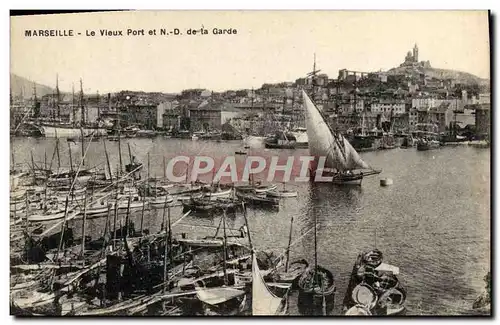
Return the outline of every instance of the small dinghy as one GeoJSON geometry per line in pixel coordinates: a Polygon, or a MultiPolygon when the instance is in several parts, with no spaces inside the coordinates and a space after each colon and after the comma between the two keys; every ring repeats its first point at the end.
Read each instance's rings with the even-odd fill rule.
{"type": "Polygon", "coordinates": [[[309,266],[308,262],[302,259],[297,261],[292,262],[287,270],[282,270],[278,269],[278,281],[282,283],[291,283],[293,287],[297,286],[299,278],[303,275],[305,271],[309,266]]]}

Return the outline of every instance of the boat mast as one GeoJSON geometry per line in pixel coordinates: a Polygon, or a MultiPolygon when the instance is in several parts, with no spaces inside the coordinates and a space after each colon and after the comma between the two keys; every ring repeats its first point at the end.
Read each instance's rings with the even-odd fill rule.
{"type": "Polygon", "coordinates": [[[76,122],[76,118],[75,101],[75,96],[74,87],[74,83],[72,83],[72,102],[71,106],[72,108],[73,122],[73,126],[74,126],[76,122]]]}
{"type": "MultiPolygon", "coordinates": [[[[254,88],[252,86],[251,95],[252,95],[251,98],[251,112],[253,113],[254,104],[255,94],[254,88]]],[[[250,120],[250,131],[249,129],[250,134],[252,133],[253,129],[253,116],[250,120]]]]}
{"type": "Polygon", "coordinates": [[[289,239],[286,253],[286,257],[285,272],[288,272],[289,263],[290,247],[292,238],[293,222],[293,215],[291,218],[290,230],[289,235],[289,239]]]}
{"type": "Polygon", "coordinates": [[[86,124],[86,119],[84,103],[84,98],[83,89],[82,80],[80,77],[80,97],[81,115],[81,124],[82,126],[86,124]]]}
{"type": "Polygon", "coordinates": [[[227,251],[227,246],[226,227],[226,211],[224,208],[223,213],[223,233],[224,237],[223,242],[223,263],[224,281],[224,285],[227,285],[228,283],[228,279],[226,263],[226,259],[227,259],[226,255],[227,251]]]}
{"type": "MultiPolygon", "coordinates": [[[[166,233],[167,235],[165,245],[168,245],[168,255],[168,259],[169,263],[173,266],[174,265],[172,253],[172,238],[171,221],[170,206],[168,206],[167,215],[167,222],[166,233]]],[[[166,292],[168,288],[168,283],[167,285],[168,279],[168,268],[166,264],[165,265],[166,270],[165,275],[165,289],[164,287],[165,292],[166,292]]],[[[167,197],[165,197],[166,202],[167,201],[167,197]]]]}
{"type": "Polygon", "coordinates": [[[362,118],[362,136],[365,136],[366,135],[365,130],[365,111],[363,107],[362,118]]]}
{"type": "Polygon", "coordinates": [[[97,119],[99,122],[100,118],[100,97],[98,89],[97,91],[96,99],[97,111],[97,119]]]}
{"type": "MultiPolygon", "coordinates": [[[[313,102],[314,104],[315,100],[315,96],[316,90],[315,86],[316,82],[316,74],[322,70],[316,70],[316,55],[314,52],[313,71],[308,73],[307,76],[307,77],[311,77],[312,83],[312,88],[311,99],[313,102]]],[[[318,109],[319,113],[320,112],[322,117],[324,118],[324,117],[321,111],[318,109]]],[[[326,122],[326,119],[325,120],[326,122]]]]}
{"type": "Polygon", "coordinates": [[[118,112],[118,118],[117,122],[118,130],[118,142],[119,160],[119,167],[118,172],[121,176],[122,172],[122,163],[121,144],[121,112],[118,112]]]}
{"type": "Polygon", "coordinates": [[[67,142],[68,144],[69,157],[70,165],[70,171],[73,172],[73,168],[72,155],[70,142],[67,142]]]}
{"type": "Polygon", "coordinates": [[[150,176],[150,153],[148,150],[147,157],[147,166],[148,164],[147,173],[147,181],[146,181],[149,186],[150,176]]]}
{"type": "Polygon", "coordinates": [[[87,208],[87,192],[85,192],[83,207],[83,211],[82,230],[82,234],[81,253],[81,258],[85,261],[84,257],[85,251],[85,246],[86,226],[86,222],[87,212],[86,214],[87,208]]]}
{"type": "Polygon", "coordinates": [[[36,83],[33,83],[33,87],[34,101],[33,106],[34,112],[34,116],[35,118],[38,117],[38,113],[39,114],[37,110],[37,100],[36,87],[36,83]]]}
{"type": "Polygon", "coordinates": [[[128,147],[129,159],[131,166],[133,163],[131,151],[130,143],[127,143],[128,147]]]}
{"type": "MultiPolygon", "coordinates": [[[[287,101],[286,94],[283,98],[283,102],[282,115],[282,128],[285,122],[285,113],[286,99],[287,101]]],[[[286,138],[286,135],[285,136],[286,138]]]]}
{"type": "MultiPolygon", "coordinates": [[[[168,289],[168,283],[167,285],[168,279],[168,265],[167,267],[168,261],[168,255],[167,250],[170,251],[170,247],[168,245],[168,240],[169,232],[167,227],[165,227],[164,247],[165,247],[164,252],[164,261],[163,259],[164,265],[164,277],[163,282],[164,280],[163,292],[166,293],[168,289]]],[[[168,207],[168,212],[170,216],[170,207],[168,207]]],[[[165,207],[167,204],[167,199],[165,199],[165,207]]],[[[165,304],[163,304],[163,308],[165,308],[165,304]]]]}
{"type": "Polygon", "coordinates": [[[112,171],[110,164],[108,152],[107,151],[105,139],[103,139],[103,142],[105,154],[107,165],[110,177],[111,182],[113,182],[112,171]]]}
{"type": "Polygon", "coordinates": [[[313,102],[315,99],[315,91],[316,73],[316,55],[314,52],[313,66],[313,70],[311,74],[312,78],[312,96],[313,102]]]}
{"type": "Polygon", "coordinates": [[[166,160],[164,155],[163,158],[163,179],[165,182],[167,178],[166,175],[166,160]]]}
{"type": "Polygon", "coordinates": [[[59,138],[57,136],[57,132],[56,135],[56,150],[58,166],[58,175],[61,167],[60,157],[59,144],[59,138]]]}
{"type": "Polygon", "coordinates": [[[313,284],[315,284],[317,273],[317,228],[317,221],[316,212],[313,211],[314,215],[314,261],[315,265],[314,272],[313,280],[313,284]]]}
{"type": "Polygon", "coordinates": [[[57,116],[59,120],[60,118],[60,93],[58,85],[58,74],[56,74],[56,98],[57,112],[57,116]]]}
{"type": "MultiPolygon", "coordinates": [[[[86,165],[85,164],[85,152],[84,137],[84,133],[83,126],[80,126],[81,140],[82,157],[82,166],[86,165]]],[[[90,146],[90,143],[89,144],[90,146]]]]}
{"type": "Polygon", "coordinates": [[[247,234],[249,242],[249,245],[251,249],[253,255],[253,247],[251,239],[250,229],[248,223],[247,211],[245,202],[242,202],[243,214],[244,215],[245,223],[247,230],[247,234]]]}

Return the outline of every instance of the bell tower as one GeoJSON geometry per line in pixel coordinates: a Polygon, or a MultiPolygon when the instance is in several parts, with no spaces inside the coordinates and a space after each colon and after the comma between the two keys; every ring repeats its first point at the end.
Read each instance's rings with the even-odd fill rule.
{"type": "Polygon", "coordinates": [[[417,63],[419,62],[418,57],[418,48],[417,44],[415,44],[413,50],[413,56],[414,62],[418,62],[417,63]]]}

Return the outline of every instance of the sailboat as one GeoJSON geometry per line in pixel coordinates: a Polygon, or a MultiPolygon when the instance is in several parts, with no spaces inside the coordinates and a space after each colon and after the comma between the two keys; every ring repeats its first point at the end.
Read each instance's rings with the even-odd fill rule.
{"type": "MultiPolygon", "coordinates": [[[[81,106],[81,122],[79,127],[72,123],[66,122],[62,122],[60,114],[60,94],[58,84],[58,80],[56,77],[56,93],[52,100],[52,107],[57,113],[57,119],[47,122],[36,123],[36,127],[40,130],[41,134],[46,137],[56,137],[69,138],[98,137],[107,135],[107,130],[98,125],[92,125],[88,123],[86,109],[84,103],[84,98],[82,82],[80,78],[80,91],[79,106],[81,106]]],[[[76,109],[72,103],[72,110],[76,109]]],[[[75,112],[73,112],[73,120],[75,117],[75,112]]]]}
{"type": "Polygon", "coordinates": [[[349,142],[353,147],[356,151],[360,152],[373,151],[377,149],[374,145],[375,140],[374,136],[366,134],[365,117],[365,112],[363,109],[362,116],[361,133],[355,134],[347,137],[349,142]]]}
{"type": "Polygon", "coordinates": [[[360,156],[344,136],[337,132],[333,132],[326,122],[322,112],[318,109],[304,90],[302,92],[304,105],[306,112],[306,123],[309,142],[309,153],[317,158],[322,157],[326,158],[323,170],[318,170],[316,165],[311,172],[311,177],[314,177],[316,172],[322,172],[324,176],[333,176],[332,183],[340,185],[348,184],[357,185],[361,185],[362,179],[366,176],[373,175],[381,173],[381,170],[376,170],[370,167],[360,156]],[[359,170],[359,172],[354,171],[359,170]]]}

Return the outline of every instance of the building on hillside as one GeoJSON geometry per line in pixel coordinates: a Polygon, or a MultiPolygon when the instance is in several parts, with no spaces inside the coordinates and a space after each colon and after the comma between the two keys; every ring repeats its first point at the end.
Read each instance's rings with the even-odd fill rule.
{"type": "MultiPolygon", "coordinates": [[[[354,100],[353,96],[347,102],[343,102],[339,104],[340,113],[346,114],[354,112],[358,112],[358,113],[362,112],[365,108],[365,101],[362,99],[358,99],[354,100]]],[[[334,107],[336,105],[332,105],[334,109],[334,107]]]]}
{"type": "Polygon", "coordinates": [[[405,113],[406,109],[405,102],[404,100],[380,100],[379,102],[375,102],[371,103],[370,107],[370,111],[373,113],[382,113],[386,112],[401,113],[405,113]]]}

